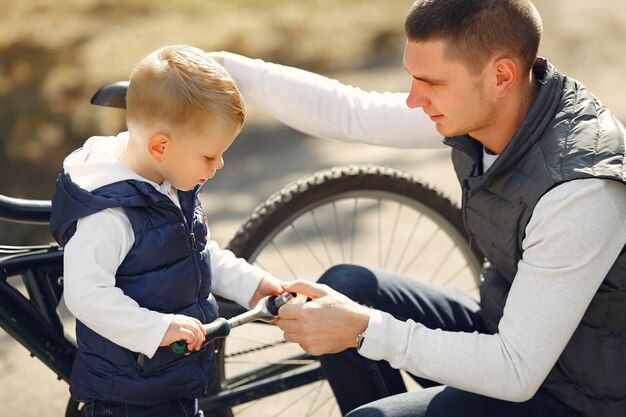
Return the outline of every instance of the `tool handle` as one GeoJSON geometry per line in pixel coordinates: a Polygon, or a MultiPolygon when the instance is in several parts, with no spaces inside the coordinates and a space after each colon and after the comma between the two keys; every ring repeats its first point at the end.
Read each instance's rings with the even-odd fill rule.
{"type": "MultiPolygon", "coordinates": [[[[206,345],[219,338],[224,338],[230,334],[231,327],[229,323],[226,319],[220,317],[210,323],[203,325],[206,334],[206,338],[202,346],[206,345]]],[[[179,340],[179,341],[172,343],[170,347],[174,353],[181,355],[187,352],[187,342],[184,340],[179,340]]]]}

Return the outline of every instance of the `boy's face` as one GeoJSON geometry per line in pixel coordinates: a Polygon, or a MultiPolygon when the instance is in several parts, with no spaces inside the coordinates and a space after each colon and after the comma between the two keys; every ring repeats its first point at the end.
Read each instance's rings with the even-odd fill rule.
{"type": "Polygon", "coordinates": [[[170,137],[163,153],[163,159],[159,166],[160,175],[176,188],[182,191],[188,191],[212,178],[218,170],[224,166],[223,155],[232,143],[239,132],[238,128],[227,124],[219,120],[215,120],[205,124],[204,128],[197,133],[175,134],[170,137]]]}

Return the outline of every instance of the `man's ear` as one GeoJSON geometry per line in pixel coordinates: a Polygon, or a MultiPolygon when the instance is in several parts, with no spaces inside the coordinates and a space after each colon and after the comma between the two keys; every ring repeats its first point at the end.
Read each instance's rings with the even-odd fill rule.
{"type": "Polygon", "coordinates": [[[517,82],[519,75],[519,69],[516,62],[512,59],[508,57],[499,57],[494,60],[492,68],[493,68],[495,79],[495,93],[497,98],[502,98],[509,94],[517,82]]]}
{"type": "Polygon", "coordinates": [[[165,157],[166,151],[170,145],[171,141],[170,137],[168,135],[161,133],[156,133],[148,139],[147,146],[147,151],[151,158],[157,163],[162,163],[165,157]]]}

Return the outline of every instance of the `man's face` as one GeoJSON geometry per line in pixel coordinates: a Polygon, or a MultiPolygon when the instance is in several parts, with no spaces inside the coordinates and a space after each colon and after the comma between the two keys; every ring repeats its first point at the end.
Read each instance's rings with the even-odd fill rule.
{"type": "Polygon", "coordinates": [[[408,41],[405,48],[404,61],[405,67],[412,77],[411,88],[406,103],[411,108],[421,107],[436,125],[436,129],[441,135],[449,137],[469,134],[476,139],[482,130],[488,129],[494,125],[496,117],[496,104],[490,99],[488,91],[488,72],[487,68],[480,73],[475,75],[470,73],[466,64],[445,57],[445,42],[440,40],[418,41],[408,41]]]}

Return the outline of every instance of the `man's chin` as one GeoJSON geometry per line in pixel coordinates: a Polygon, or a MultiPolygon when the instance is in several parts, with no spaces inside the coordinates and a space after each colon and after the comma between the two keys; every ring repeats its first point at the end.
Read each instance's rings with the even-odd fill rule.
{"type": "Polygon", "coordinates": [[[437,123],[436,128],[437,132],[444,137],[452,137],[463,136],[468,134],[468,132],[463,131],[443,126],[437,123]]]}

